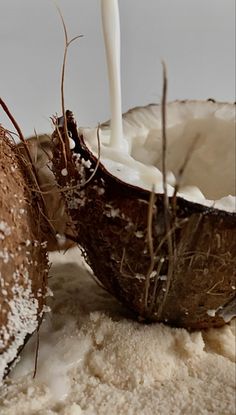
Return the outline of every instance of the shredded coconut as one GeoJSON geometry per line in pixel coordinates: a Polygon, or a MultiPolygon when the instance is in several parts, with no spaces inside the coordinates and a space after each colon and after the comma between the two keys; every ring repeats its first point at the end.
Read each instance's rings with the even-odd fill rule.
{"type": "Polygon", "coordinates": [[[4,240],[7,235],[8,237],[11,233],[11,229],[8,224],[4,221],[0,221],[0,240],[4,240]]]}
{"type": "Polygon", "coordinates": [[[215,317],[217,310],[213,309],[209,309],[208,311],[207,309],[207,314],[211,317],[215,317]]]}
{"type": "MultiPolygon", "coordinates": [[[[38,326],[37,313],[38,315],[38,301],[32,294],[31,279],[25,269],[23,275],[25,283],[24,287],[19,283],[20,273],[16,271],[13,275],[14,284],[11,289],[13,295],[12,299],[7,298],[7,302],[9,309],[7,316],[7,327],[1,325],[0,332],[0,340],[1,338],[0,346],[4,351],[0,356],[0,379],[2,379],[5,370],[8,364],[16,357],[18,349],[24,344],[25,339],[28,334],[32,334],[38,326]],[[14,338],[8,346],[9,338],[14,338]],[[7,348],[5,350],[4,349],[7,344],[7,348]]],[[[8,294],[6,290],[2,290],[2,295],[6,295],[8,294]]]]}
{"type": "Polygon", "coordinates": [[[166,281],[167,280],[167,276],[166,275],[163,275],[159,276],[159,279],[162,281],[166,281]]]}
{"type": "Polygon", "coordinates": [[[55,253],[50,256],[54,264],[51,270],[51,287],[54,292],[54,297],[51,301],[52,314],[44,319],[39,334],[39,351],[36,378],[32,379],[34,369],[37,336],[33,336],[22,353],[21,361],[17,364],[0,395],[1,415],[89,415],[151,415],[155,414],[198,415],[233,415],[235,411],[235,344],[236,320],[222,328],[190,333],[183,329],[176,329],[160,324],[145,325],[134,321],[130,316],[129,312],[107,293],[97,286],[85,268],[78,249],[69,251],[66,255],[55,253]]]}
{"type": "Polygon", "coordinates": [[[67,176],[68,174],[68,172],[66,168],[62,169],[61,172],[62,176],[67,176]]]}
{"type": "Polygon", "coordinates": [[[144,237],[144,233],[141,231],[136,231],[135,234],[136,237],[139,238],[143,238],[144,237]]]}
{"type": "Polygon", "coordinates": [[[8,263],[10,256],[7,248],[5,247],[4,246],[3,250],[0,251],[0,259],[2,259],[4,263],[8,263]]]}

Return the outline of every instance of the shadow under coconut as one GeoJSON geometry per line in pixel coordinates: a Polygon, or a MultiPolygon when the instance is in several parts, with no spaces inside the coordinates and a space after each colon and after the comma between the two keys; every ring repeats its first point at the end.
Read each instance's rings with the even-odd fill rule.
{"type": "MultiPolygon", "coordinates": [[[[64,313],[74,315],[78,323],[87,315],[100,310],[110,317],[115,320],[124,318],[137,320],[134,313],[123,305],[102,286],[100,282],[96,280],[93,273],[89,267],[84,261],[78,248],[73,248],[65,254],[55,252],[51,254],[52,261],[56,258],[57,263],[52,265],[49,276],[50,287],[54,295],[50,301],[50,305],[53,313],[61,314],[64,321],[64,313]],[[69,263],[64,261],[68,255],[69,263]],[[58,263],[59,257],[64,262],[58,263]],[[75,259],[72,263],[71,256],[75,259]]],[[[54,324],[59,324],[58,320],[54,324]]]]}

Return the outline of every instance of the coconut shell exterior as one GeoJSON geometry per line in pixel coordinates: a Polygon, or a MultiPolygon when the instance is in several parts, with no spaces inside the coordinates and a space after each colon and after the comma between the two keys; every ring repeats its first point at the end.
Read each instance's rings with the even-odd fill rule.
{"type": "MultiPolygon", "coordinates": [[[[47,211],[47,216],[52,226],[48,231],[46,235],[47,241],[47,249],[50,251],[67,249],[73,246],[74,242],[70,239],[65,237],[65,235],[70,235],[70,228],[69,219],[65,210],[64,200],[58,190],[54,175],[51,168],[51,163],[52,155],[50,143],[50,136],[44,134],[36,137],[30,137],[27,141],[27,145],[38,176],[40,188],[41,189],[47,211]],[[52,232],[52,227],[55,231],[52,232]],[[55,237],[57,234],[59,238],[55,237]]],[[[21,142],[18,147],[18,149],[26,161],[28,161],[28,157],[24,146],[21,142]]]]}
{"type": "Polygon", "coordinates": [[[1,128],[0,133],[0,381],[8,372],[11,365],[15,360],[28,338],[39,326],[43,314],[47,287],[48,262],[44,232],[47,232],[42,214],[42,206],[38,197],[29,190],[33,185],[28,173],[28,167],[22,159],[15,146],[7,137],[6,131],[1,128]]]}
{"type": "Polygon", "coordinates": [[[100,162],[93,178],[89,183],[85,183],[94,171],[98,161],[86,146],[83,137],[78,135],[77,127],[69,111],[67,120],[69,133],[76,143],[74,153],[70,151],[63,127],[59,130],[64,141],[65,150],[56,130],[53,136],[53,166],[59,185],[69,189],[64,194],[68,212],[73,222],[78,242],[82,248],[86,259],[98,279],[106,289],[127,307],[133,311],[135,316],[144,321],[158,321],[177,327],[184,327],[188,329],[202,329],[222,326],[226,322],[224,311],[228,307],[235,306],[236,248],[235,234],[236,228],[236,215],[198,204],[179,198],[175,201],[169,197],[169,211],[172,233],[171,239],[174,247],[174,256],[170,258],[166,230],[164,197],[160,194],[155,194],[155,201],[152,207],[152,235],[156,264],[152,268],[147,230],[147,219],[150,208],[150,192],[140,188],[128,185],[109,173],[100,162]],[[69,174],[65,177],[61,172],[65,167],[69,174]],[[169,274],[170,266],[174,269],[169,274]],[[175,217],[173,222],[173,211],[175,211],[175,217]]]}

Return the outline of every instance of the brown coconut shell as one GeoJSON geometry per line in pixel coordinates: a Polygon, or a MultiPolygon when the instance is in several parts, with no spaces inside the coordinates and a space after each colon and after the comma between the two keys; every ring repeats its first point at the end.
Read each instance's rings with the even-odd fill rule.
{"type": "MultiPolygon", "coordinates": [[[[170,196],[168,213],[171,225],[171,240],[173,244],[173,253],[170,257],[165,218],[165,198],[163,194],[156,194],[152,204],[150,191],[127,184],[108,172],[87,147],[83,137],[79,135],[72,114],[68,110],[67,121],[69,134],[76,143],[75,152],[70,151],[64,131],[64,126],[60,127],[60,138],[57,128],[53,136],[53,165],[56,177],[60,186],[68,189],[64,195],[69,214],[74,224],[74,232],[87,260],[95,275],[108,291],[135,313],[140,320],[163,322],[173,326],[191,329],[200,329],[223,326],[235,313],[236,243],[235,239],[236,223],[236,214],[219,210],[188,201],[179,197],[174,200],[170,196]],[[150,211],[152,215],[152,237],[155,262],[150,254],[147,224],[150,211]],[[226,310],[234,307],[229,319],[226,315],[226,310]],[[67,168],[68,176],[62,176],[61,170],[67,168]],[[93,172],[93,179],[86,183],[93,172]]],[[[60,118],[59,125],[63,122],[60,118]]]]}
{"type": "Polygon", "coordinates": [[[29,167],[24,162],[16,147],[9,139],[5,130],[1,126],[0,131],[0,382],[6,374],[27,340],[38,327],[42,318],[45,303],[48,268],[45,237],[43,233],[46,229],[42,213],[40,198],[29,189],[34,185],[29,176],[29,167]]]}
{"type": "MultiPolygon", "coordinates": [[[[47,212],[47,217],[53,227],[49,228],[46,236],[47,240],[47,249],[50,251],[67,249],[73,246],[75,243],[64,235],[70,235],[71,231],[70,232],[71,227],[69,223],[69,219],[65,210],[65,206],[64,201],[59,192],[51,166],[52,153],[50,143],[51,143],[51,139],[49,135],[44,134],[38,136],[30,137],[27,141],[27,146],[36,170],[41,191],[44,199],[47,212]],[[52,228],[55,230],[52,234],[52,228]]],[[[28,156],[25,149],[25,145],[21,143],[17,146],[20,152],[26,161],[28,161],[28,156]]]]}

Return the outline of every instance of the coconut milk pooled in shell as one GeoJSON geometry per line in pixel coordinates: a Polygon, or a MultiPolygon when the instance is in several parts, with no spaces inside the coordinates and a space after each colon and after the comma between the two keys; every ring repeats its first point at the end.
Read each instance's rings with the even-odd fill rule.
{"type": "MultiPolygon", "coordinates": [[[[174,192],[174,186],[184,159],[194,141],[196,142],[180,182],[179,196],[187,200],[230,212],[236,211],[234,165],[235,167],[235,155],[233,151],[235,140],[235,106],[230,104],[196,101],[182,102],[176,101],[167,105],[167,136],[168,140],[167,155],[167,170],[168,196],[172,196],[174,192]],[[227,120],[223,117],[227,111],[227,120]]],[[[124,135],[129,152],[115,149],[109,146],[109,142],[111,131],[108,124],[102,125],[99,133],[101,148],[101,162],[110,173],[126,183],[151,191],[154,186],[155,193],[163,193],[163,179],[161,170],[162,154],[161,108],[158,104],[132,109],[123,116],[123,125],[124,135]]],[[[98,154],[97,145],[97,129],[79,129],[92,153],[98,154]]]]}

